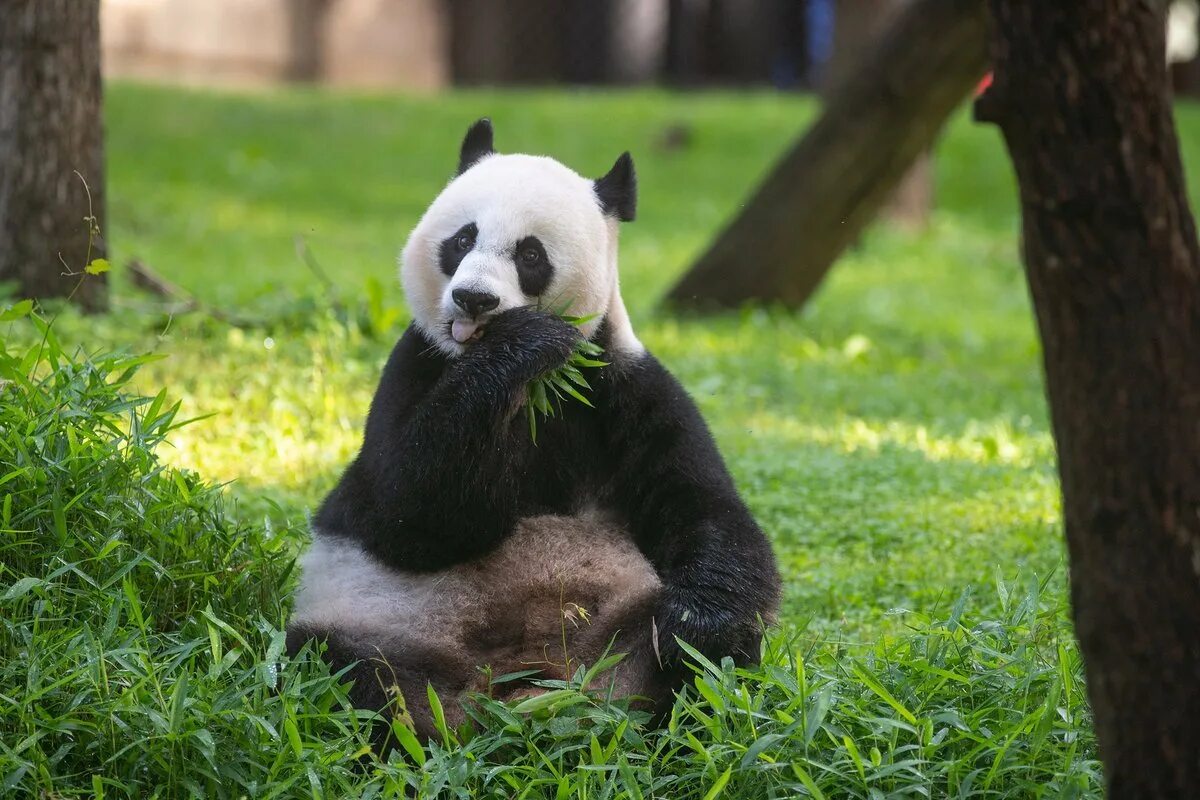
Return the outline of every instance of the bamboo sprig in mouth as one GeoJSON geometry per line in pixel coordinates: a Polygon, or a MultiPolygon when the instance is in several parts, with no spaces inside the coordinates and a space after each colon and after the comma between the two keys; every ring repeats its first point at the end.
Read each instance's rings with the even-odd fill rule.
{"type": "MultiPolygon", "coordinates": [[[[591,387],[582,372],[582,368],[597,368],[608,366],[608,362],[597,360],[603,353],[603,348],[581,336],[566,363],[536,378],[528,384],[525,410],[532,441],[536,446],[538,415],[551,419],[561,412],[561,404],[569,399],[573,399],[589,407],[594,407],[583,392],[591,392],[591,387]]],[[[578,328],[594,319],[596,315],[576,316],[558,312],[558,316],[564,321],[578,328]]]]}

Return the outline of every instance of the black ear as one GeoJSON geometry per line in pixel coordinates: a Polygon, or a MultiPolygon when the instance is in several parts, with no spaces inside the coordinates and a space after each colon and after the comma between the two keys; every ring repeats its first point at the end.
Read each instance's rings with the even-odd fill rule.
{"type": "Polygon", "coordinates": [[[628,151],[620,156],[607,174],[594,182],[595,192],[604,213],[612,215],[621,221],[633,221],[636,215],[637,195],[637,180],[632,157],[628,151]]]}
{"type": "Polygon", "coordinates": [[[482,158],[493,153],[493,129],[490,119],[485,117],[478,120],[469,128],[462,143],[460,154],[460,160],[457,174],[460,175],[482,158]]]}

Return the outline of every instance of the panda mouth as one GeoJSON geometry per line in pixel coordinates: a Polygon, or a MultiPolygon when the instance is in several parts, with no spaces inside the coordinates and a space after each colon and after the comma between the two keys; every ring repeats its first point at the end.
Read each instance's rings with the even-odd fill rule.
{"type": "Polygon", "coordinates": [[[459,344],[466,344],[477,340],[482,336],[484,325],[480,322],[472,320],[456,319],[450,323],[450,333],[452,338],[459,344]]]}

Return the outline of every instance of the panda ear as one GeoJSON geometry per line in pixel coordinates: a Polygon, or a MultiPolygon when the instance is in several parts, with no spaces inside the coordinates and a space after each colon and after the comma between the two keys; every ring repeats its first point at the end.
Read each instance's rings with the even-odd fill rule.
{"type": "Polygon", "coordinates": [[[632,157],[628,151],[620,156],[607,174],[594,182],[594,189],[603,213],[611,215],[624,222],[633,221],[636,215],[637,195],[637,180],[632,157]]]}
{"type": "Polygon", "coordinates": [[[484,157],[493,153],[493,129],[490,119],[485,117],[478,120],[468,129],[461,146],[459,166],[457,174],[461,175],[475,163],[484,157]]]}

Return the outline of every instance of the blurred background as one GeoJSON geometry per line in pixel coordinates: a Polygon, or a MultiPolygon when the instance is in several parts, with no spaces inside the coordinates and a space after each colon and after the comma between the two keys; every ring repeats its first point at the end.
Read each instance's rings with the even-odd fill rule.
{"type": "MultiPolygon", "coordinates": [[[[342,86],[431,91],[454,86],[556,84],[665,84],[673,86],[764,85],[786,90],[816,89],[851,59],[907,0],[475,0],[102,0],[102,26],[105,63],[109,75],[206,84],[267,85],[291,80],[342,86]]],[[[1195,60],[1197,24],[1195,1],[1174,2],[1171,47],[1177,91],[1188,94],[1200,93],[1200,71],[1195,60]]]]}
{"type": "Polygon", "coordinates": [[[522,84],[630,84],[667,83],[672,85],[761,84],[785,89],[810,88],[819,83],[836,50],[835,37],[854,37],[904,0],[746,0],[516,0],[502,3],[485,0],[103,0],[104,55],[110,75],[205,83],[266,84],[283,81],[309,81],[341,86],[434,90],[452,86],[522,84]]]}

